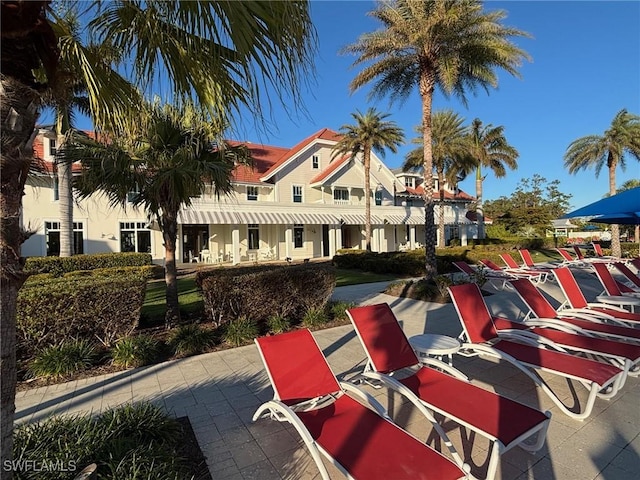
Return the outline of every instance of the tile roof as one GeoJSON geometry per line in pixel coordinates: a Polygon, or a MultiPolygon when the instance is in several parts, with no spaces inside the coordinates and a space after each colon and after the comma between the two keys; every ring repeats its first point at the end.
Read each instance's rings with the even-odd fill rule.
{"type": "MultiPolygon", "coordinates": [[[[452,193],[445,190],[444,194],[444,198],[448,200],[474,200],[475,198],[463,191],[459,189],[457,194],[452,193]]],[[[415,188],[405,187],[405,191],[398,192],[399,195],[406,194],[422,197],[424,193],[424,189],[422,185],[420,185],[415,188]]],[[[434,199],[439,200],[440,196],[439,191],[434,191],[432,195],[434,199]]]]}
{"type": "Polygon", "coordinates": [[[338,159],[333,160],[329,165],[329,166],[315,176],[310,180],[310,185],[321,181],[327,178],[334,172],[344,165],[349,162],[350,156],[346,155],[338,159]]]}

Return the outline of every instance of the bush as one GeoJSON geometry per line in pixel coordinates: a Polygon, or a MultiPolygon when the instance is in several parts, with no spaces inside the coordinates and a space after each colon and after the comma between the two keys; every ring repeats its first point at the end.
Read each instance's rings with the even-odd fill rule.
{"type": "Polygon", "coordinates": [[[160,343],[155,339],[147,334],[140,335],[119,339],[111,350],[112,359],[114,364],[120,366],[127,368],[133,368],[151,364],[158,358],[160,351],[160,343]]]}
{"type": "Polygon", "coordinates": [[[93,270],[99,268],[124,267],[150,265],[152,264],[152,258],[150,254],[144,253],[106,253],[104,254],[82,255],[76,255],[69,257],[27,257],[25,264],[24,271],[29,274],[50,273],[56,276],[60,276],[66,273],[79,270],[93,270]]]}
{"type": "Polygon", "coordinates": [[[116,339],[130,334],[138,324],[142,305],[144,301],[146,281],[138,277],[98,277],[84,278],[57,278],[45,280],[38,284],[27,284],[19,291],[17,306],[17,340],[20,349],[30,356],[36,351],[47,346],[56,345],[69,338],[86,339],[93,341],[97,338],[107,346],[111,345],[116,339]]]}
{"type": "Polygon", "coordinates": [[[219,325],[244,316],[252,319],[259,324],[265,323],[270,316],[277,315],[299,321],[309,308],[320,308],[324,306],[332,294],[335,284],[335,269],[329,264],[301,264],[266,268],[255,267],[238,271],[231,270],[215,270],[210,274],[199,277],[202,287],[205,310],[207,317],[219,325]]]}
{"type": "Polygon", "coordinates": [[[38,352],[35,357],[28,365],[28,372],[33,377],[53,377],[55,378],[85,370],[94,365],[98,356],[95,346],[87,340],[70,340],[59,344],[47,347],[38,352]]]}
{"type": "Polygon", "coordinates": [[[270,333],[276,334],[283,333],[290,329],[291,325],[291,321],[286,317],[281,315],[275,314],[270,316],[267,320],[267,327],[270,333]]]}
{"type": "Polygon", "coordinates": [[[309,328],[317,328],[322,326],[326,324],[329,320],[324,310],[325,309],[314,308],[310,308],[305,314],[302,321],[302,326],[309,328]]]}
{"type": "Polygon", "coordinates": [[[168,343],[173,350],[177,355],[184,355],[186,356],[200,354],[215,344],[216,335],[214,331],[203,329],[199,324],[190,324],[176,328],[169,337],[168,343]]]}
{"type": "Polygon", "coordinates": [[[339,301],[333,301],[328,304],[330,314],[332,319],[338,321],[344,321],[348,320],[346,310],[353,308],[357,306],[357,304],[353,302],[339,301]]]}
{"type": "Polygon", "coordinates": [[[237,347],[251,341],[258,336],[258,327],[256,322],[244,316],[243,316],[226,324],[224,336],[224,341],[229,345],[237,347]]]}
{"type": "Polygon", "coordinates": [[[64,415],[51,417],[44,421],[17,426],[14,432],[14,458],[18,465],[34,461],[38,465],[62,465],[72,470],[75,466],[76,472],[64,474],[58,469],[45,469],[16,471],[15,479],[35,479],[49,480],[74,477],[85,466],[94,462],[98,465],[99,479],[132,480],[136,479],[161,480],[193,478],[189,463],[183,456],[184,433],[181,425],[160,408],[148,403],[141,403],[119,407],[96,416],[88,415],[64,415]]]}

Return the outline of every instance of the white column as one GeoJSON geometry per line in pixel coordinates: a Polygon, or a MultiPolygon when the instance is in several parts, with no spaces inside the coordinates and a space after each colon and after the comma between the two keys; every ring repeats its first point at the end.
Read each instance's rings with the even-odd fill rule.
{"type": "Polygon", "coordinates": [[[285,231],[285,256],[291,258],[292,258],[291,249],[292,249],[293,235],[293,230],[291,225],[287,225],[285,231]]]}
{"type": "Polygon", "coordinates": [[[233,261],[233,265],[240,263],[240,254],[239,231],[239,226],[232,226],[232,247],[233,261]]]}
{"type": "Polygon", "coordinates": [[[468,244],[468,227],[465,225],[461,225],[459,229],[461,244],[461,246],[467,246],[468,244]]]}
{"type": "Polygon", "coordinates": [[[416,237],[416,226],[414,225],[410,225],[410,236],[409,241],[410,245],[410,249],[415,249],[416,237]]]}
{"type": "Polygon", "coordinates": [[[329,245],[329,256],[333,257],[336,253],[336,226],[332,225],[329,225],[328,237],[329,245]]]}
{"type": "Polygon", "coordinates": [[[342,248],[342,233],[341,226],[337,226],[336,230],[336,234],[335,241],[336,250],[342,248]]]}

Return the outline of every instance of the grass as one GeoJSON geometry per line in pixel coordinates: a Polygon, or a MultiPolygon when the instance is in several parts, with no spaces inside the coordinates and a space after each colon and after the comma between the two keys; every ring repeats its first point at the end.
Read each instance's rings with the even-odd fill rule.
{"type": "Polygon", "coordinates": [[[360,284],[385,281],[390,281],[398,279],[398,276],[393,274],[381,274],[349,269],[336,269],[336,287],[360,284]]]}

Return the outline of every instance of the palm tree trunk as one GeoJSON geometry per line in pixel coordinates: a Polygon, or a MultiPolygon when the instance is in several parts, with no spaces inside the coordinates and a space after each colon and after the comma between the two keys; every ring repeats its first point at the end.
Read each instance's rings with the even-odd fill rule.
{"type": "Polygon", "coordinates": [[[445,246],[446,241],[445,236],[445,220],[444,222],[445,215],[444,194],[444,190],[443,186],[444,180],[441,172],[438,172],[439,196],[440,203],[439,214],[439,224],[438,229],[439,239],[438,243],[441,248],[445,246]]]}
{"type": "Polygon", "coordinates": [[[180,313],[178,297],[176,257],[177,229],[177,211],[168,211],[168,209],[163,209],[162,217],[160,223],[162,231],[165,250],[165,271],[166,293],[166,303],[165,326],[168,328],[180,323],[180,313]]]}
{"type": "MultiPolygon", "coordinates": [[[[72,191],[72,166],[66,161],[57,162],[57,171],[59,183],[59,203],[60,237],[60,257],[68,257],[74,254],[73,208],[72,191]]],[[[56,116],[56,135],[57,133],[56,145],[58,150],[64,148],[65,138],[70,126],[68,109],[61,107],[56,116]]]]}
{"type": "Polygon", "coordinates": [[[367,251],[371,251],[371,197],[370,174],[370,161],[371,147],[365,144],[363,155],[364,168],[365,206],[365,246],[367,251]]]}
{"type": "MultiPolygon", "coordinates": [[[[617,193],[616,182],[616,175],[615,170],[617,166],[617,162],[615,161],[611,152],[609,152],[607,164],[609,169],[609,191],[610,195],[614,195],[617,193]]],[[[612,238],[611,245],[612,255],[616,257],[622,257],[621,252],[620,235],[619,226],[616,224],[611,224],[611,232],[612,238]]]]}
{"type": "Polygon", "coordinates": [[[477,227],[477,232],[478,240],[485,238],[484,218],[483,207],[483,181],[482,174],[481,165],[478,165],[476,172],[476,198],[477,196],[476,205],[477,227]]]}
{"type": "Polygon", "coordinates": [[[434,218],[433,185],[432,175],[433,171],[432,130],[431,120],[432,110],[432,103],[435,84],[434,73],[422,73],[420,81],[419,89],[422,101],[423,150],[424,151],[423,164],[423,181],[425,213],[425,279],[428,281],[433,281],[437,274],[437,269],[435,249],[436,237],[436,228],[434,218]]]}
{"type": "MultiPolygon", "coordinates": [[[[0,364],[0,397],[1,401],[0,416],[1,448],[0,455],[1,467],[13,459],[13,426],[15,409],[16,373],[16,312],[18,291],[26,279],[23,269],[24,259],[21,258],[21,245],[29,235],[22,228],[21,222],[22,200],[26,180],[33,157],[33,140],[35,136],[35,123],[37,116],[38,93],[19,81],[3,74],[1,78],[0,99],[0,116],[2,120],[1,137],[2,135],[0,185],[0,275],[1,279],[0,364]]],[[[3,469],[2,478],[11,480],[14,473],[3,469]]]]}

